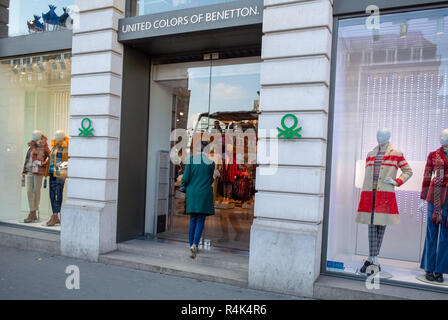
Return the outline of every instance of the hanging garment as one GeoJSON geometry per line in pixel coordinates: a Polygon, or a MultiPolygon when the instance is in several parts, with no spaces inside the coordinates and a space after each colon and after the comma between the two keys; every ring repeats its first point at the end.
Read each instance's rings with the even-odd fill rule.
{"type": "Polygon", "coordinates": [[[248,176],[248,172],[243,172],[239,175],[238,184],[238,196],[239,200],[246,201],[250,200],[252,196],[251,193],[252,186],[251,185],[251,180],[248,176]]]}
{"type": "Polygon", "coordinates": [[[412,170],[405,159],[401,151],[393,149],[389,143],[381,165],[376,192],[376,200],[373,206],[373,187],[374,163],[377,155],[380,150],[379,145],[367,155],[365,176],[358,209],[358,213],[356,218],[356,222],[364,224],[371,224],[371,217],[373,214],[373,225],[390,225],[399,223],[399,215],[395,192],[395,186],[385,183],[384,180],[389,177],[395,180],[399,186],[406,182],[413,175],[412,170]],[[399,167],[402,172],[399,178],[396,178],[399,167]]]}
{"type": "Polygon", "coordinates": [[[448,160],[443,148],[443,147],[429,154],[425,168],[422,186],[422,191],[420,197],[421,198],[434,205],[434,208],[431,219],[432,223],[438,224],[442,224],[442,205],[447,201],[448,167],[448,160]]]}
{"type": "MultiPolygon", "coordinates": [[[[233,156],[233,160],[232,163],[225,163],[231,161],[226,161],[225,157],[224,159],[221,171],[221,180],[224,182],[231,182],[231,183],[235,182],[235,178],[238,172],[237,167],[236,160],[236,156],[234,152],[233,156]]],[[[225,154],[224,157],[228,156],[229,155],[225,154]]]]}

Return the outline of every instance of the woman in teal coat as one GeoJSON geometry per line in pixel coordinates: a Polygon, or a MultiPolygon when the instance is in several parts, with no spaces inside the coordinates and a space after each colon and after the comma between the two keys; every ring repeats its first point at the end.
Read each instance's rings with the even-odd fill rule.
{"type": "MultiPolygon", "coordinates": [[[[203,231],[206,217],[215,214],[213,198],[213,192],[212,185],[214,178],[215,163],[211,160],[203,153],[199,153],[189,159],[189,162],[187,163],[183,174],[181,186],[186,190],[186,211],[190,216],[189,238],[190,248],[190,257],[194,259],[196,256],[200,239],[203,231]]],[[[201,143],[201,149],[203,150],[207,144],[204,142],[201,143]]]]}

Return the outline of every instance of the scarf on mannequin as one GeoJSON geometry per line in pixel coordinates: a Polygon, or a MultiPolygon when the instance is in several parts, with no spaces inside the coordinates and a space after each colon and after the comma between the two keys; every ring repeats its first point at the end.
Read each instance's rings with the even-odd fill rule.
{"type": "MultiPolygon", "coordinates": [[[[442,205],[441,201],[442,195],[444,174],[444,159],[442,158],[445,154],[438,152],[436,154],[435,164],[434,193],[434,211],[432,216],[431,223],[436,224],[443,224],[442,213],[442,205]]],[[[448,218],[447,220],[447,228],[448,226],[448,218]]],[[[445,147],[444,150],[445,152],[445,147]]]]}

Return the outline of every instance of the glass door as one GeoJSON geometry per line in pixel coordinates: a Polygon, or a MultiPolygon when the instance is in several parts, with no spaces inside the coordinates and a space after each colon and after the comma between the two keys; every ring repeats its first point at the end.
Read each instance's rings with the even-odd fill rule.
{"type": "MultiPolygon", "coordinates": [[[[207,217],[203,238],[213,246],[244,250],[248,250],[250,229],[253,219],[253,207],[255,191],[256,147],[258,125],[259,99],[260,83],[259,79],[260,59],[252,58],[218,60],[212,59],[199,62],[159,65],[153,66],[153,75],[152,94],[158,95],[158,90],[165,91],[165,109],[170,108],[170,138],[164,149],[170,151],[171,159],[165,182],[169,184],[167,193],[157,191],[157,236],[162,238],[183,241],[188,241],[189,216],[185,211],[185,194],[179,191],[185,162],[179,161],[189,156],[194,139],[202,138],[209,142],[209,152],[216,165],[215,180],[212,186],[214,195],[215,215],[207,217]]],[[[151,96],[151,107],[162,109],[159,98],[151,96]]],[[[156,183],[160,187],[160,178],[165,174],[159,174],[156,183]]],[[[155,170],[164,170],[161,166],[155,170]]]]}

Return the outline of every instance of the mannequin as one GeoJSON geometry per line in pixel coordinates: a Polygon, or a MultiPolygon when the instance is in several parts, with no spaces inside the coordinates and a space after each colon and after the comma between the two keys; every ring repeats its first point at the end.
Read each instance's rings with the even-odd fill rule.
{"type": "Polygon", "coordinates": [[[47,173],[50,178],[50,186],[49,190],[52,209],[53,214],[47,224],[47,226],[53,226],[60,223],[59,215],[63,199],[63,192],[66,176],[67,178],[68,152],[68,147],[69,139],[61,129],[55,132],[55,137],[51,143],[52,146],[47,173]]]}
{"type": "Polygon", "coordinates": [[[365,273],[368,267],[372,265],[376,266],[380,272],[381,268],[378,262],[378,257],[385,232],[386,226],[399,223],[398,210],[395,194],[395,187],[399,187],[409,179],[412,175],[412,170],[405,159],[401,151],[393,149],[390,143],[391,132],[387,129],[380,129],[377,133],[378,146],[367,155],[366,164],[366,171],[356,221],[363,224],[368,224],[369,246],[369,256],[360,270],[361,273],[365,273]],[[397,180],[398,167],[403,171],[397,180]]]}
{"type": "Polygon", "coordinates": [[[427,201],[428,209],[428,217],[425,244],[420,267],[425,270],[425,277],[427,281],[443,283],[443,274],[448,272],[448,220],[447,222],[448,210],[447,192],[448,186],[448,128],[441,132],[440,141],[442,146],[437,150],[430,153],[427,160],[422,186],[420,211],[423,211],[423,205],[427,201]]]}
{"type": "Polygon", "coordinates": [[[50,152],[47,142],[47,139],[41,131],[37,130],[32,132],[32,139],[28,144],[29,147],[26,156],[22,174],[22,181],[25,180],[26,175],[27,194],[30,211],[28,217],[24,219],[24,223],[31,223],[38,220],[38,215],[41,193],[42,183],[46,169],[50,152]]]}

